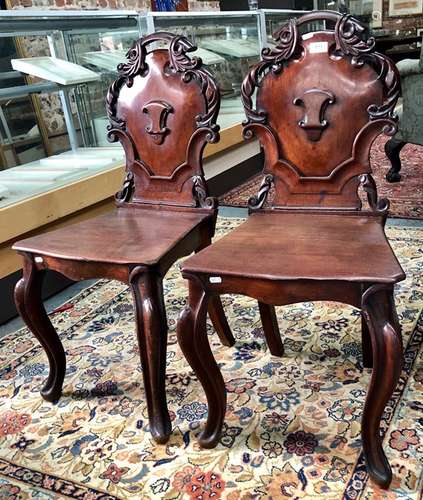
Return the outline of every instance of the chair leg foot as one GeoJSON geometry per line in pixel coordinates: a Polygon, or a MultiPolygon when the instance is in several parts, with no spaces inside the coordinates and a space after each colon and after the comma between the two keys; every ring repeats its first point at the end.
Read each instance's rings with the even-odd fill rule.
{"type": "Polygon", "coordinates": [[[392,479],[392,472],[390,466],[383,450],[380,434],[380,422],[385,406],[392,395],[401,374],[403,358],[402,342],[400,328],[396,312],[392,286],[378,284],[367,289],[363,296],[362,309],[368,325],[373,347],[373,371],[364,409],[362,421],[362,438],[364,454],[371,479],[382,488],[388,488],[392,479]]]}
{"type": "Polygon", "coordinates": [[[226,389],[222,375],[211,351],[206,332],[206,317],[208,302],[208,297],[200,281],[194,277],[189,279],[189,301],[187,306],[182,312],[178,322],[177,329],[178,341],[182,351],[204,389],[208,404],[208,418],[205,428],[198,438],[200,445],[205,448],[212,448],[216,446],[220,439],[226,408],[226,389]]]}
{"type": "Polygon", "coordinates": [[[221,300],[220,296],[216,295],[209,298],[208,311],[210,318],[222,344],[228,347],[232,347],[235,343],[235,339],[228,324],[224,311],[221,300]]]}
{"type": "Polygon", "coordinates": [[[167,407],[165,382],[166,366],[167,332],[167,322],[163,294],[162,281],[161,277],[153,273],[147,271],[138,273],[131,277],[131,286],[135,303],[137,332],[149,418],[150,433],[156,442],[162,444],[167,442],[171,433],[171,423],[167,407]]]}
{"type": "Polygon", "coordinates": [[[362,314],[361,322],[362,344],[362,350],[363,368],[373,368],[373,357],[371,339],[369,329],[366,320],[362,314]]]}
{"type": "Polygon", "coordinates": [[[401,169],[400,150],[405,146],[406,142],[393,138],[385,143],[385,153],[391,163],[391,167],[386,176],[387,181],[391,183],[398,182],[401,180],[401,176],[399,173],[401,169]]]}
{"type": "Polygon", "coordinates": [[[284,356],[284,347],[281,338],[276,315],[275,307],[271,305],[266,304],[262,302],[258,302],[259,310],[263,328],[264,334],[270,351],[272,355],[280,357],[284,356]]]}
{"type": "Polygon", "coordinates": [[[31,331],[42,345],[47,355],[49,364],[49,374],[41,391],[41,396],[46,400],[50,402],[55,402],[60,398],[66,370],[66,358],[62,343],[45,310],[42,299],[42,284],[44,275],[44,271],[37,270],[32,256],[26,254],[24,262],[23,276],[16,285],[15,290],[15,301],[17,309],[23,320],[31,331]]]}

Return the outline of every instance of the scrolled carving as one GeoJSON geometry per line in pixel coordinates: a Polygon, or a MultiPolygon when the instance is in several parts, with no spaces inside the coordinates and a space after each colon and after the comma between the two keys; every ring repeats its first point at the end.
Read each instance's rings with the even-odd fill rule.
{"type": "MultiPolygon", "coordinates": [[[[387,118],[396,121],[397,117],[394,112],[395,105],[400,95],[400,81],[398,72],[390,59],[374,51],[375,45],[375,41],[373,37],[364,40],[365,28],[355,19],[351,15],[345,14],[339,18],[336,24],[334,33],[336,45],[336,52],[346,56],[352,56],[351,63],[355,66],[361,66],[366,63],[373,67],[378,74],[378,79],[382,81],[386,90],[384,101],[380,106],[375,104],[368,107],[368,112],[371,120],[387,118]]],[[[394,134],[396,130],[394,126],[392,126],[383,131],[388,135],[394,134]]]]}
{"type": "Polygon", "coordinates": [[[264,178],[261,184],[257,195],[249,198],[248,203],[248,208],[252,211],[258,210],[262,208],[267,200],[268,194],[274,180],[274,176],[268,173],[264,178]]]}
{"type": "Polygon", "coordinates": [[[271,63],[272,69],[273,72],[278,73],[282,68],[284,62],[292,57],[296,51],[298,47],[299,34],[297,28],[296,19],[290,19],[287,24],[277,31],[275,35],[276,47],[272,48],[264,48],[262,52],[262,60],[271,63]]]}
{"type": "Polygon", "coordinates": [[[148,67],[146,63],[146,57],[147,53],[145,39],[141,39],[137,40],[129,50],[126,55],[128,62],[124,63],[120,63],[117,67],[118,72],[120,77],[126,78],[126,83],[128,87],[132,87],[134,77],[147,71],[148,67]]]}
{"type": "MultiPolygon", "coordinates": [[[[206,109],[205,113],[197,116],[196,120],[198,127],[211,127],[216,121],[220,105],[220,95],[216,84],[210,73],[202,67],[202,60],[198,57],[190,57],[186,54],[197,49],[188,39],[182,36],[177,36],[171,42],[169,48],[170,67],[175,71],[183,73],[183,80],[188,83],[191,79],[195,79],[200,86],[202,94],[205,96],[206,109]]],[[[213,142],[212,138],[209,142],[213,142]]]]}
{"type": "Polygon", "coordinates": [[[131,200],[135,185],[134,184],[134,177],[132,172],[127,172],[122,188],[122,189],[115,194],[115,198],[116,202],[120,203],[127,202],[131,201],[131,200]]]}
{"type": "MultiPolygon", "coordinates": [[[[401,91],[399,74],[393,62],[389,59],[375,52],[370,59],[369,62],[379,74],[378,78],[384,82],[386,90],[384,102],[380,106],[376,105],[372,105],[368,107],[368,112],[371,119],[379,119],[387,118],[393,120],[394,122],[398,121],[398,117],[395,113],[395,106],[400,95],[401,91]]],[[[396,133],[396,127],[394,123],[391,126],[384,129],[385,134],[392,135],[396,133]]]]}
{"type": "Polygon", "coordinates": [[[201,66],[202,62],[201,58],[197,57],[191,57],[187,56],[187,53],[195,51],[198,48],[192,44],[186,37],[182,36],[175,36],[172,40],[169,46],[169,54],[170,64],[172,69],[178,72],[184,72],[195,69],[201,66]]]}
{"type": "Polygon", "coordinates": [[[252,97],[261,79],[269,68],[276,74],[282,71],[284,62],[290,59],[297,51],[299,47],[299,35],[295,18],[291,20],[276,33],[276,47],[272,48],[264,48],[262,51],[262,61],[252,67],[252,68],[243,82],[241,89],[241,95],[243,104],[247,119],[244,123],[244,125],[251,123],[266,123],[267,119],[267,114],[263,111],[254,109],[252,97]]]}
{"type": "Polygon", "coordinates": [[[375,181],[371,174],[364,174],[359,177],[359,182],[363,189],[366,193],[368,202],[371,209],[374,213],[379,215],[386,216],[388,212],[390,204],[388,199],[384,198],[378,199],[377,187],[375,181]]]}
{"type": "Polygon", "coordinates": [[[125,79],[120,77],[116,80],[109,86],[106,97],[106,110],[110,123],[107,127],[108,132],[107,134],[107,138],[109,142],[117,142],[118,139],[114,132],[115,129],[124,130],[125,126],[125,121],[117,118],[116,114],[117,110],[116,109],[117,101],[120,91],[120,90],[124,83],[125,79]]]}
{"type": "Polygon", "coordinates": [[[368,53],[374,50],[375,45],[375,41],[373,37],[369,38],[366,41],[363,36],[365,31],[365,29],[358,21],[348,14],[344,14],[337,20],[334,33],[336,45],[336,50],[345,55],[350,55],[356,58],[365,53],[368,53]]]}
{"type": "Polygon", "coordinates": [[[207,196],[207,190],[203,176],[197,175],[192,178],[193,184],[193,196],[197,207],[212,209],[217,207],[217,198],[207,196]]]}

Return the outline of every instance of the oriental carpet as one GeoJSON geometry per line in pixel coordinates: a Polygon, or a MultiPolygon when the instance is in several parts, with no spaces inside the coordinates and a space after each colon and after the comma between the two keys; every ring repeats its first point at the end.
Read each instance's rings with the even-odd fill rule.
{"type": "MultiPolygon", "coordinates": [[[[394,478],[390,492],[383,492],[369,482],[361,455],[360,418],[371,369],[362,369],[359,312],[350,307],[328,302],[308,303],[276,308],[287,355],[283,358],[271,357],[264,341],[256,301],[240,296],[224,296],[224,306],[237,341],[234,348],[222,347],[213,329],[209,324],[210,342],[224,375],[228,392],[228,405],[223,435],[216,450],[200,450],[195,438],[207,414],[204,394],[178,348],[175,331],[177,318],[186,301],[186,288],[177,265],[170,270],[164,283],[169,327],[169,342],[167,360],[167,385],[168,403],[174,430],[168,445],[157,445],[150,439],[138,351],[134,329],[132,299],[126,286],[116,282],[99,281],[75,297],[52,318],[62,337],[67,353],[68,366],[62,399],[54,405],[42,400],[38,392],[47,373],[46,357],[39,344],[25,328],[0,340],[0,498],[15,499],[199,499],[220,499],[236,500],[300,498],[331,499],[418,499],[422,488],[423,432],[423,354],[420,349],[423,332],[422,308],[423,304],[423,228],[390,227],[387,231],[392,245],[407,273],[407,279],[396,287],[396,299],[405,343],[405,363],[400,382],[383,418],[384,447],[393,469],[394,478]]],[[[217,237],[239,224],[241,220],[219,218],[217,237]]]]}
{"type": "MultiPolygon", "coordinates": [[[[371,163],[374,177],[377,182],[379,197],[387,197],[390,201],[390,216],[394,217],[423,219],[423,145],[406,144],[400,155],[402,160],[401,181],[397,183],[387,183],[385,176],[391,165],[384,152],[384,146],[387,136],[380,136],[375,141],[371,150],[371,163]]],[[[246,207],[249,197],[257,194],[263,176],[259,174],[221,196],[219,201],[221,205],[246,207]]],[[[272,196],[272,190],[269,194],[270,201],[272,196]]]]}

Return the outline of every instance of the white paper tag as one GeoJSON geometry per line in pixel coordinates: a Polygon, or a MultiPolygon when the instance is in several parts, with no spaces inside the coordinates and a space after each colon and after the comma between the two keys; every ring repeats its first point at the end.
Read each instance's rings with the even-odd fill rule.
{"type": "Polygon", "coordinates": [[[220,277],[210,277],[209,280],[210,283],[222,283],[222,278],[220,277]]]}
{"type": "Polygon", "coordinates": [[[328,51],[328,42],[314,42],[309,44],[309,52],[312,53],[324,53],[328,51]]]}
{"type": "Polygon", "coordinates": [[[43,262],[43,258],[38,256],[36,257],[34,258],[36,259],[34,259],[36,263],[41,263],[43,262]]]}

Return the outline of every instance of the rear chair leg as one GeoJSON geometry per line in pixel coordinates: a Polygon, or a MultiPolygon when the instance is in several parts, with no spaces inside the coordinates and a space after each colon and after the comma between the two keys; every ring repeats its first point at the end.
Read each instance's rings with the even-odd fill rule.
{"type": "Polygon", "coordinates": [[[224,311],[221,300],[220,296],[216,295],[209,298],[208,311],[209,316],[218,335],[222,344],[226,346],[231,347],[235,344],[235,339],[228,324],[224,311]]]}
{"type": "Polygon", "coordinates": [[[49,374],[41,392],[42,397],[49,402],[55,402],[60,398],[66,369],[66,359],[64,349],[59,337],[48,316],[44,307],[41,294],[42,288],[42,283],[45,271],[37,269],[35,264],[33,255],[29,254],[25,254],[24,259],[23,276],[16,285],[15,290],[15,301],[17,309],[23,320],[31,331],[42,345],[47,355],[49,364],[49,374]]]}
{"type": "MultiPolygon", "coordinates": [[[[208,312],[209,316],[222,344],[231,348],[236,342],[227,321],[222,304],[220,296],[216,295],[210,297],[208,304],[208,312]]],[[[210,229],[207,229],[207,233],[203,233],[201,246],[196,250],[196,254],[211,244],[210,229]]]]}
{"type": "Polygon", "coordinates": [[[262,302],[258,302],[259,310],[263,328],[265,337],[270,351],[272,355],[280,357],[284,356],[284,347],[281,338],[276,315],[275,307],[271,305],[266,304],[262,302]]]}
{"type": "Polygon", "coordinates": [[[211,351],[206,329],[206,319],[207,307],[209,298],[199,279],[193,276],[189,281],[189,301],[187,306],[181,313],[177,326],[178,341],[182,351],[188,362],[201,383],[206,394],[208,405],[208,416],[206,426],[198,439],[201,446],[205,448],[212,448],[216,446],[220,438],[226,410],[226,402],[227,398],[225,384],[221,373],[211,351]]]}

